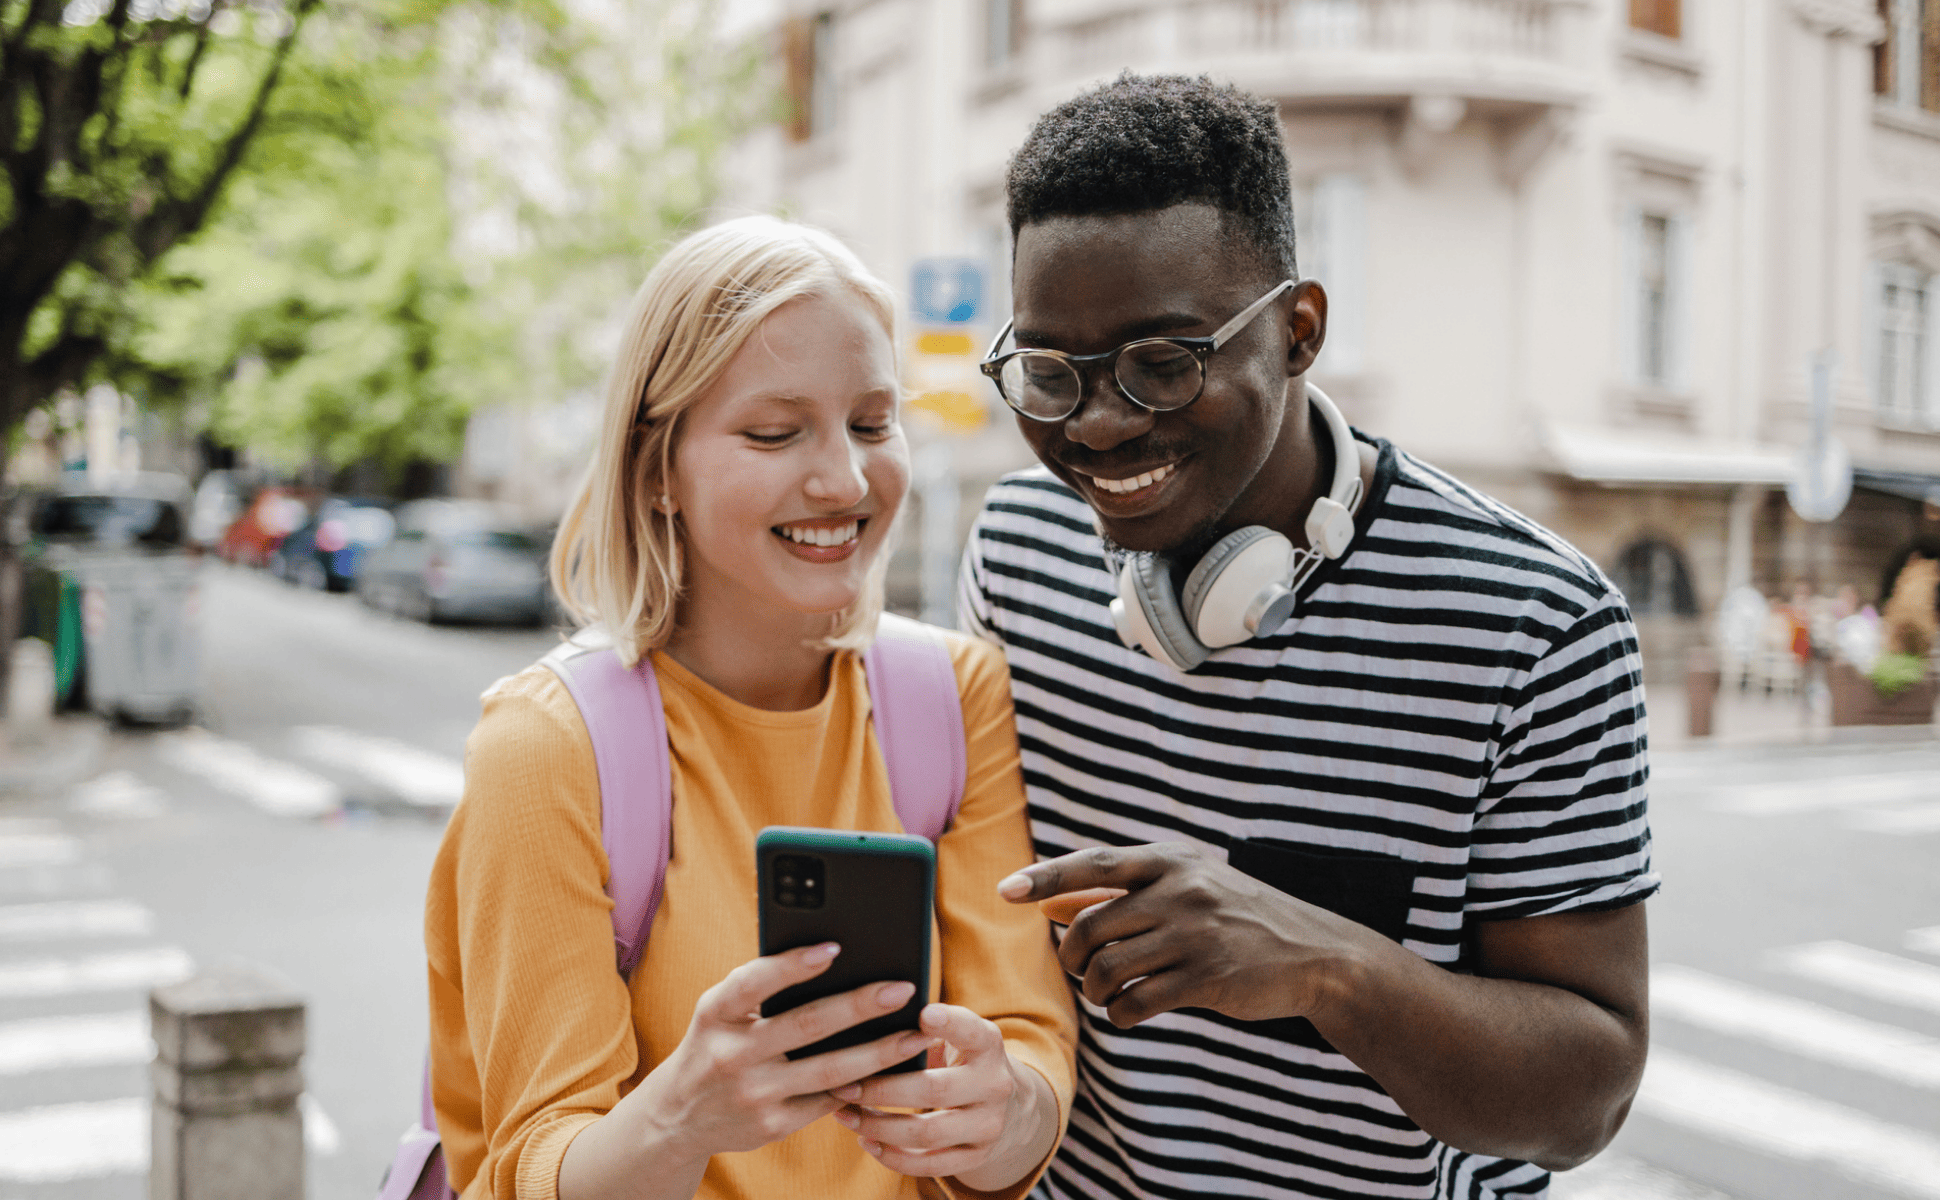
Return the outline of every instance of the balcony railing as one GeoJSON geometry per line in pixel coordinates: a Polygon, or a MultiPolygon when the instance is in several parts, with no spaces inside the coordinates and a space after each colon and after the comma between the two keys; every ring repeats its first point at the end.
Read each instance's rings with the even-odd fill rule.
{"type": "Polygon", "coordinates": [[[1577,90],[1573,80],[1586,5],[1574,0],[1172,0],[1159,0],[1057,21],[1055,5],[1047,5],[1039,51],[1055,76],[1092,76],[1126,67],[1230,74],[1255,89],[1294,99],[1304,96],[1404,96],[1424,90],[1487,99],[1546,101],[1577,90]],[[1277,82],[1266,88],[1263,71],[1277,82]]]}

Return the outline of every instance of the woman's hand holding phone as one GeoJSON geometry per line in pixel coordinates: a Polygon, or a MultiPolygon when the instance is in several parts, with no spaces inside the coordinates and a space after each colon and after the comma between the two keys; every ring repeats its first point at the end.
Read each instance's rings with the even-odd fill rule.
{"type": "Polygon", "coordinates": [[[921,1030],[943,1043],[942,1063],[933,1050],[929,1070],[874,1078],[836,1088],[833,1095],[849,1103],[835,1118],[858,1135],[863,1147],[886,1166],[906,1175],[930,1177],[954,1176],[976,1191],[998,1190],[1016,1183],[1049,1154],[1057,1133],[1057,1104],[1044,1077],[1009,1057],[999,1027],[966,1008],[938,1003],[924,1007],[921,1030]],[[883,1108],[929,1110],[910,1113],[883,1112],[883,1108]]]}
{"type": "Polygon", "coordinates": [[[933,1042],[928,1034],[905,1031],[852,1047],[791,1061],[786,1054],[856,1024],[902,1008],[914,990],[907,982],[872,984],[808,1003],[768,1019],[759,1015],[762,1002],[779,991],[821,975],[835,959],[839,948],[828,942],[746,962],[702,994],[681,1043],[610,1114],[575,1138],[560,1169],[559,1193],[562,1198],[692,1196],[713,1153],[759,1149],[844,1106],[832,1092],[910,1058],[933,1042]]]}

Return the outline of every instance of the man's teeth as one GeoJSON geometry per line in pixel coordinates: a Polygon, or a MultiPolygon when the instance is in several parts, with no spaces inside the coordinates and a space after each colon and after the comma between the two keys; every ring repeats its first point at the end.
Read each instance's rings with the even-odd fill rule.
{"type": "Polygon", "coordinates": [[[843,526],[834,528],[791,526],[779,526],[776,530],[795,543],[813,546],[834,546],[844,544],[855,539],[859,529],[859,522],[851,522],[843,526]]]}
{"type": "Polygon", "coordinates": [[[1113,480],[1092,476],[1095,485],[1102,490],[1113,493],[1127,493],[1135,491],[1165,479],[1174,471],[1176,464],[1169,464],[1157,469],[1130,478],[1113,480]]]}

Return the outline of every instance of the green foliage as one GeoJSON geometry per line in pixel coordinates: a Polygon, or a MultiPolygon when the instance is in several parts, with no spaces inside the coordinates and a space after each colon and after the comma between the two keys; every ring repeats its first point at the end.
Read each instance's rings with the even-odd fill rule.
{"type": "Polygon", "coordinates": [[[1882,653],[1875,661],[1869,675],[1876,690],[1882,697],[1889,698],[1920,682],[1926,675],[1928,663],[1924,657],[1902,653],[1882,653]]]}

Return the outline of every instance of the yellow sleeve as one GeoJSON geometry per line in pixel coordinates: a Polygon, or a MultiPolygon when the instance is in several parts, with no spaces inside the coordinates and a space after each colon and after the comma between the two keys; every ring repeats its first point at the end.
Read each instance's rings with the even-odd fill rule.
{"type": "Polygon", "coordinates": [[[569,694],[549,669],[539,666],[501,682],[485,695],[481,720],[466,744],[465,789],[436,859],[427,904],[427,948],[430,961],[433,1091],[452,1181],[469,1200],[555,1200],[559,1164],[573,1135],[613,1108],[638,1064],[629,993],[615,965],[597,777],[590,740],[569,694]]]}
{"type": "MultiPolygon", "coordinates": [[[[1049,924],[1033,905],[1012,905],[998,898],[995,886],[1002,878],[1033,861],[1007,667],[1000,649],[979,640],[952,635],[950,648],[962,698],[967,748],[966,789],[957,817],[938,843],[937,918],[942,945],[943,1001],[970,1009],[1001,1027],[1011,1056],[1045,1076],[1058,1103],[1060,1136],[1068,1118],[1074,1083],[1076,1024],[1072,996],[1055,952],[1049,924]]],[[[950,1195],[1021,1197],[1031,1189],[1044,1164],[1024,1180],[1000,1193],[975,1192],[951,1180],[942,1181],[950,1195]]]]}

